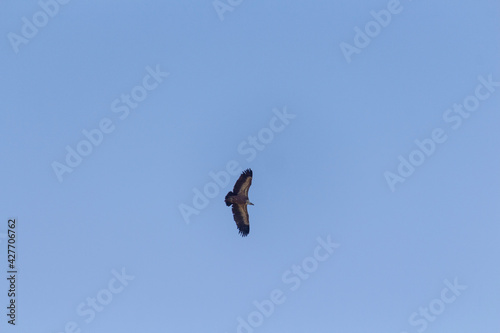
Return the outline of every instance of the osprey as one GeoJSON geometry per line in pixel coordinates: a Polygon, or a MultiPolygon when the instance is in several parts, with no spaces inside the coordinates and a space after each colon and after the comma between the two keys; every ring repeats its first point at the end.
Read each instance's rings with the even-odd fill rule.
{"type": "Polygon", "coordinates": [[[245,169],[242,173],[237,181],[234,186],[233,191],[228,192],[225,198],[225,202],[227,206],[232,206],[233,216],[240,234],[244,237],[249,234],[249,217],[247,209],[247,205],[255,205],[249,201],[248,195],[249,187],[251,186],[252,178],[253,174],[251,169],[245,169]]]}

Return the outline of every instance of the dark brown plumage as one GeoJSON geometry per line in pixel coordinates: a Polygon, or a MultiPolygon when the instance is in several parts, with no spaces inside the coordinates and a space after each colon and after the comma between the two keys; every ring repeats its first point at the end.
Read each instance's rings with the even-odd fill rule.
{"type": "Polygon", "coordinates": [[[245,169],[242,173],[237,181],[234,186],[233,191],[228,192],[225,198],[225,202],[227,206],[232,206],[233,217],[235,221],[240,234],[244,237],[249,234],[249,217],[247,209],[247,205],[254,205],[249,200],[248,195],[249,187],[251,186],[253,174],[251,169],[245,169]]]}

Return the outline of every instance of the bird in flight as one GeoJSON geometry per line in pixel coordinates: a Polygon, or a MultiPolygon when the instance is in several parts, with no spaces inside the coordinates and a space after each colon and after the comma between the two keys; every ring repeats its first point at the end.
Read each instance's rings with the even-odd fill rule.
{"type": "Polygon", "coordinates": [[[232,206],[233,216],[240,234],[244,237],[249,234],[249,215],[247,209],[247,205],[255,205],[249,201],[248,195],[249,187],[251,186],[252,178],[253,174],[251,169],[247,169],[242,172],[239,178],[236,182],[234,186],[233,191],[228,192],[225,198],[225,202],[227,206],[232,206]]]}

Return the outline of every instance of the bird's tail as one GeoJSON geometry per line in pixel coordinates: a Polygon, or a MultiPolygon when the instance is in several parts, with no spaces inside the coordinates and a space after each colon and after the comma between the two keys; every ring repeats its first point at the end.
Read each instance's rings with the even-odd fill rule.
{"type": "Polygon", "coordinates": [[[225,198],[225,202],[227,206],[231,206],[232,203],[228,201],[229,197],[236,195],[231,191],[229,192],[228,193],[225,198]]]}

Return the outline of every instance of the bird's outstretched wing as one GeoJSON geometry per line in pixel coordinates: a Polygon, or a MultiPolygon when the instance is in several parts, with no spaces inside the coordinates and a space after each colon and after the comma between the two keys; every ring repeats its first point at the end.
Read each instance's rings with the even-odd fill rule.
{"type": "Polygon", "coordinates": [[[233,216],[240,234],[244,237],[248,235],[249,233],[249,217],[247,209],[247,205],[245,204],[237,205],[239,204],[233,204],[232,207],[233,216]]]}
{"type": "Polygon", "coordinates": [[[233,193],[237,195],[243,195],[248,196],[249,187],[251,186],[253,174],[251,169],[247,169],[242,172],[233,189],[233,193]]]}

